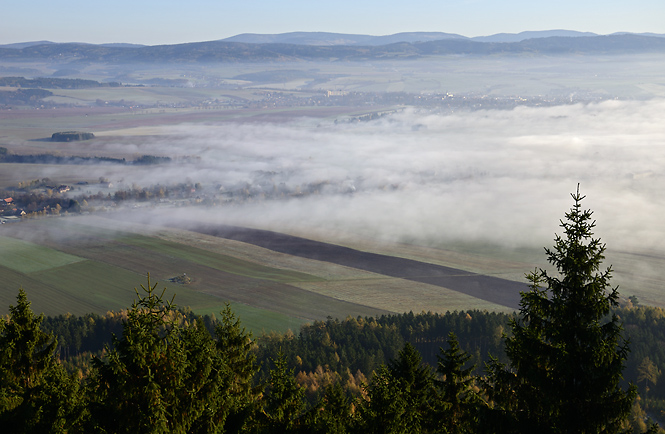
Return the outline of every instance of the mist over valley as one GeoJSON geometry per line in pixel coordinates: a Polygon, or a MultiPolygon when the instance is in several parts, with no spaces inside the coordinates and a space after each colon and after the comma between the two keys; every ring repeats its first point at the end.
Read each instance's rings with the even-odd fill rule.
{"type": "MultiPolygon", "coordinates": [[[[195,282],[177,289],[195,309],[206,310],[228,299],[265,312],[278,312],[283,323],[324,318],[323,312],[313,312],[316,300],[277,306],[267,294],[266,279],[226,286],[211,264],[221,259],[187,259],[195,271],[173,270],[171,243],[303,274],[285,276],[280,292],[335,300],[336,315],[431,310],[443,312],[468,306],[507,312],[515,306],[367,270],[266,251],[235,241],[175,228],[179,222],[245,227],[292,235],[363,251],[414,260],[514,282],[517,295],[525,273],[546,264],[542,247],[549,246],[578,183],[598,223],[596,233],[608,246],[608,256],[623,296],[635,295],[646,304],[662,305],[663,261],[663,183],[665,86],[661,53],[578,53],[439,54],[416,58],[363,61],[290,59],[267,63],[118,63],[108,59],[0,59],[0,76],[59,77],[59,81],[4,86],[0,94],[45,89],[49,94],[19,95],[0,109],[0,146],[6,150],[1,166],[0,185],[8,199],[31,194],[75,201],[81,207],[56,217],[51,209],[2,207],[0,266],[12,275],[0,301],[10,305],[17,285],[27,279],[42,293],[48,293],[54,267],[112,266],[123,270],[123,283],[148,271],[161,281],[185,271],[195,282]],[[81,259],[33,268],[11,262],[12,251],[42,246],[81,259]],[[152,270],[127,258],[141,258],[128,234],[146,237],[140,248],[164,256],[164,266],[151,259],[152,270]],[[94,139],[59,144],[48,140],[52,133],[71,130],[93,132],[94,139]],[[99,250],[107,241],[119,249],[116,255],[99,250]],[[74,78],[99,83],[74,86],[74,78]],[[60,158],[45,162],[44,154],[60,158]],[[69,191],[53,192],[63,184],[69,191]],[[259,291],[247,298],[248,288],[259,291]]],[[[120,306],[82,302],[80,309],[103,311],[120,306]]],[[[222,272],[238,276],[237,264],[222,272]]]]}

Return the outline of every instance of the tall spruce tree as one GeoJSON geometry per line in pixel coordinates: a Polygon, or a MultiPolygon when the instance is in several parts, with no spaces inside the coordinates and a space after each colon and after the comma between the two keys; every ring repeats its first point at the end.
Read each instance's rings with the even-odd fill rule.
{"type": "Polygon", "coordinates": [[[255,376],[259,369],[256,363],[256,355],[251,351],[254,344],[251,333],[247,332],[232,310],[230,304],[227,303],[224,310],[220,312],[222,320],[215,326],[216,348],[223,362],[232,374],[232,378],[228,390],[230,398],[226,411],[228,411],[224,427],[225,433],[233,433],[242,432],[246,427],[256,416],[259,411],[258,403],[262,388],[255,385],[255,376]]]}
{"type": "Polygon", "coordinates": [[[522,293],[520,316],[511,322],[512,336],[506,339],[506,352],[510,360],[510,370],[489,369],[498,382],[509,382],[513,384],[497,384],[495,397],[506,412],[512,416],[511,430],[527,433],[619,433],[637,394],[634,385],[626,391],[620,387],[623,367],[629,350],[627,342],[621,336],[622,327],[618,318],[610,313],[610,309],[618,304],[618,287],[610,286],[611,268],[600,270],[606,247],[599,239],[593,237],[594,222],[591,211],[582,209],[579,185],[576,193],[571,194],[574,204],[561,222],[565,236],[556,235],[554,248],[545,249],[548,261],[559,271],[553,275],[541,268],[526,276],[531,283],[530,291],[522,293]]]}
{"type": "Polygon", "coordinates": [[[321,397],[315,408],[308,414],[310,416],[307,428],[307,432],[311,434],[345,434],[352,432],[354,422],[355,422],[352,410],[354,406],[353,400],[350,400],[340,381],[338,381],[325,387],[324,393],[321,397]]]}
{"type": "Polygon", "coordinates": [[[433,403],[437,400],[436,391],[434,387],[434,374],[428,365],[423,364],[421,356],[412,344],[406,343],[396,359],[391,361],[386,365],[381,365],[374,374],[370,383],[367,387],[367,398],[360,407],[359,412],[362,422],[362,432],[388,434],[414,434],[431,432],[435,423],[432,419],[433,411],[433,403]]]}
{"type": "Polygon", "coordinates": [[[291,434],[301,432],[305,429],[306,415],[305,388],[299,385],[295,379],[294,370],[288,368],[284,355],[280,352],[272,361],[275,367],[270,371],[270,375],[267,393],[264,397],[263,419],[259,421],[258,432],[268,434],[291,434]]]}
{"type": "Polygon", "coordinates": [[[64,369],[55,358],[56,340],[53,335],[41,330],[42,315],[36,316],[31,309],[26,293],[20,288],[16,306],[10,306],[10,314],[8,318],[0,318],[0,431],[15,433],[66,433],[78,419],[82,410],[82,404],[78,381],[65,373],[64,369]]]}
{"type": "Polygon", "coordinates": [[[200,321],[190,325],[182,325],[172,303],[163,299],[164,291],[160,295],[155,291],[156,285],[151,285],[149,275],[147,287],[142,285],[143,293],[137,292],[137,299],[128,313],[121,339],[114,338],[114,348],[109,350],[107,359],[94,358],[89,388],[91,421],[88,428],[89,432],[114,433],[209,433],[222,431],[228,411],[228,392],[231,382],[231,374],[216,348],[215,342],[200,321]]]}
{"type": "Polygon", "coordinates": [[[466,366],[472,356],[461,349],[456,335],[451,331],[448,336],[448,350],[441,348],[438,357],[437,371],[443,378],[435,381],[439,391],[439,399],[436,406],[438,431],[453,434],[473,433],[477,432],[479,410],[482,401],[474,389],[475,379],[473,372],[475,365],[466,366]]]}

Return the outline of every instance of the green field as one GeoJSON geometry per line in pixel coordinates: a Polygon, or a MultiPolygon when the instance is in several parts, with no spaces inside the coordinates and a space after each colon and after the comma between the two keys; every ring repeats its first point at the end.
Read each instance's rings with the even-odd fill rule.
{"type": "Polygon", "coordinates": [[[128,307],[135,298],[134,288],[145,282],[148,271],[153,281],[167,287],[170,294],[176,294],[176,304],[189,307],[196,313],[212,313],[221,311],[225,302],[231,302],[242,313],[248,327],[256,332],[275,330],[297,329],[303,322],[326,318],[329,314],[335,317],[377,315],[390,312],[384,309],[356,303],[303,289],[290,283],[316,283],[325,279],[307,273],[263,265],[255,261],[251,261],[157,238],[88,225],[75,218],[32,220],[2,227],[3,240],[8,239],[7,247],[29,249],[42,255],[35,258],[52,258],[48,266],[41,260],[35,264],[14,261],[9,254],[0,264],[5,271],[1,284],[3,312],[12,303],[19,287],[25,288],[31,299],[39,300],[34,305],[36,310],[52,315],[64,313],[82,314],[88,312],[104,313],[109,310],[117,311],[128,307]],[[193,280],[190,284],[180,285],[167,280],[184,272],[193,280]],[[19,238],[29,235],[42,241],[42,245],[27,243],[19,238]]]}
{"type": "Polygon", "coordinates": [[[322,281],[323,279],[303,273],[287,270],[281,270],[242,260],[226,255],[216,254],[189,246],[174,243],[154,238],[137,236],[133,236],[120,240],[125,243],[182,259],[186,261],[193,262],[233,274],[265,280],[284,283],[293,282],[301,282],[322,281]]]}
{"type": "Polygon", "coordinates": [[[56,250],[26,241],[0,236],[0,264],[15,271],[26,274],[63,266],[82,261],[84,259],[79,257],[60,252],[56,250]]]}
{"type": "Polygon", "coordinates": [[[200,313],[217,313],[228,300],[242,313],[247,324],[254,331],[297,329],[304,322],[328,317],[371,316],[392,312],[431,310],[441,312],[471,308],[501,310],[505,308],[443,288],[389,277],[328,263],[289,256],[246,244],[181,230],[163,228],[148,235],[144,225],[122,224],[122,231],[116,226],[120,223],[94,217],[34,220],[7,226],[0,230],[13,245],[27,244],[19,238],[29,236],[40,240],[41,245],[31,245],[33,249],[54,253],[53,258],[76,258],[77,262],[67,263],[57,267],[14,270],[9,267],[10,262],[0,264],[12,271],[12,276],[4,281],[2,302],[7,306],[20,285],[41,301],[37,306],[48,314],[98,312],[123,309],[130,305],[134,297],[134,288],[144,282],[146,272],[150,272],[153,280],[166,285],[171,293],[176,293],[176,303],[200,313]],[[193,281],[187,285],[171,284],[168,279],[185,272],[193,281]]]}
{"type": "MultiPolygon", "coordinates": [[[[150,272],[152,281],[167,289],[167,296],[175,294],[176,305],[189,307],[196,313],[218,313],[229,301],[247,327],[255,333],[295,330],[303,323],[328,317],[373,316],[389,313],[430,311],[441,312],[470,309],[505,311],[509,309],[444,288],[400,279],[324,262],[295,257],[239,242],[173,228],[157,228],[92,216],[41,219],[3,225],[0,229],[0,305],[4,314],[14,301],[19,287],[26,289],[36,311],[52,315],[67,313],[79,314],[122,310],[130,306],[135,297],[134,288],[146,283],[146,273],[150,272]],[[191,278],[192,282],[183,286],[167,280],[183,273],[191,278]]],[[[545,262],[542,253],[529,250],[506,250],[498,247],[451,244],[434,248],[412,244],[375,243],[361,238],[336,240],[339,245],[494,275],[519,281],[525,272],[545,262]]],[[[608,262],[616,268],[614,284],[621,284],[621,296],[637,295],[643,303],[660,306],[664,303],[660,295],[665,280],[659,271],[664,257],[654,252],[648,255],[625,252],[608,252],[608,262]]],[[[310,233],[309,238],[326,241],[324,236],[310,233]]]]}

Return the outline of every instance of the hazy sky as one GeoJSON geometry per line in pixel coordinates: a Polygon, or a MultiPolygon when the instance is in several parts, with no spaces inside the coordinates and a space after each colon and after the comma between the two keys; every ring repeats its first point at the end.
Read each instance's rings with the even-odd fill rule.
{"type": "Polygon", "coordinates": [[[564,0],[543,2],[522,0],[415,0],[411,1],[373,0],[356,1],[342,0],[294,0],[284,1],[252,0],[192,0],[188,1],[154,0],[100,2],[77,0],[33,0],[8,2],[0,14],[0,44],[41,40],[64,42],[169,44],[221,39],[242,33],[279,33],[295,31],[319,31],[379,35],[411,31],[437,31],[473,36],[489,35],[502,32],[513,33],[529,30],[567,29],[607,34],[620,31],[665,33],[665,2],[661,0],[564,0]]]}

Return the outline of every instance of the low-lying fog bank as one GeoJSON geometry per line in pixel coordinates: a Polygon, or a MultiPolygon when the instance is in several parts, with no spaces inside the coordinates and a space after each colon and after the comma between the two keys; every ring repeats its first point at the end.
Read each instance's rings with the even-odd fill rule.
{"type": "MultiPolygon", "coordinates": [[[[306,118],[286,123],[250,123],[198,124],[163,126],[157,136],[135,140],[130,137],[102,141],[105,152],[172,156],[172,164],[135,167],[106,165],[95,171],[119,188],[144,187],[182,183],[200,184],[194,195],[201,198],[216,197],[221,206],[210,209],[203,206],[177,210],[191,217],[276,230],[295,230],[313,228],[389,240],[408,240],[436,244],[448,240],[489,242],[510,247],[530,247],[550,245],[559,220],[572,203],[569,195],[580,182],[582,193],[588,196],[583,205],[594,210],[598,223],[597,234],[614,249],[661,249],[665,232],[662,217],[665,205],[661,193],[665,178],[665,125],[662,121],[665,100],[644,101],[612,101],[595,104],[466,112],[442,115],[407,109],[371,122],[343,122],[306,118]]],[[[57,179],[59,166],[49,166],[49,176],[57,179]]],[[[167,218],[176,210],[161,213],[167,218]]]]}
{"type": "MultiPolygon", "coordinates": [[[[665,235],[662,221],[665,147],[664,100],[641,102],[612,102],[544,108],[520,108],[509,111],[480,111],[446,115],[436,115],[406,110],[373,122],[341,123],[306,119],[284,124],[264,124],[180,125],[163,128],[161,137],[137,146],[130,140],[110,144],[120,152],[195,157],[173,165],[132,169],[116,176],[127,184],[149,185],[196,181],[212,191],[232,190],[241,186],[248,191],[249,200],[209,212],[209,217],[226,223],[251,225],[275,229],[305,227],[326,228],[396,240],[403,238],[485,240],[511,246],[549,245],[559,219],[571,205],[570,194],[580,182],[582,192],[588,196],[583,205],[593,209],[599,222],[598,234],[613,247],[659,248],[665,235]],[[279,189],[289,192],[279,200],[261,200],[279,189]]],[[[115,174],[107,167],[107,175],[113,180],[115,174]]]]}

